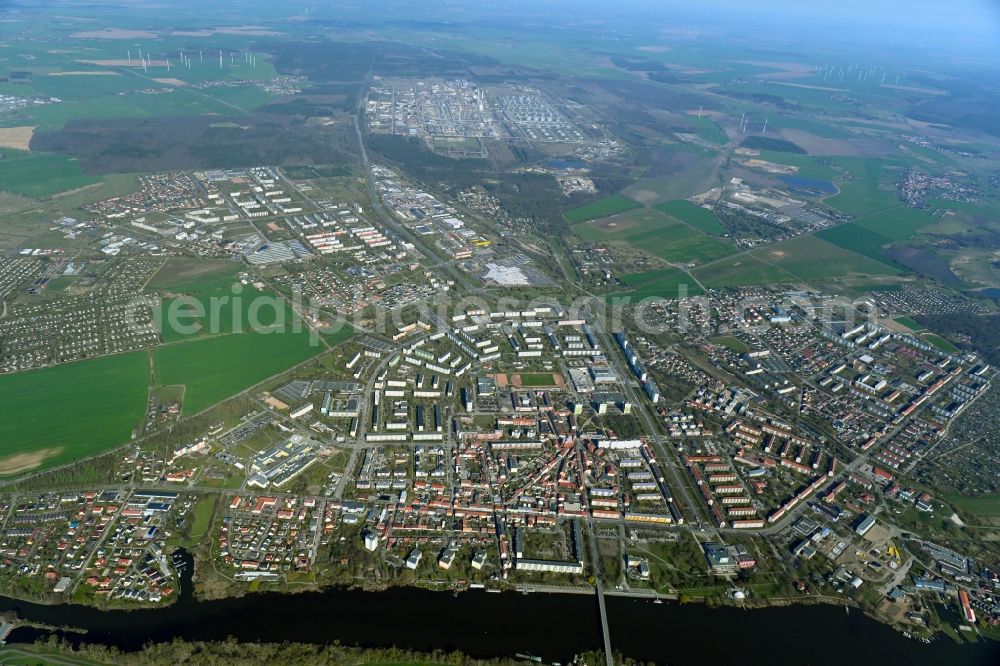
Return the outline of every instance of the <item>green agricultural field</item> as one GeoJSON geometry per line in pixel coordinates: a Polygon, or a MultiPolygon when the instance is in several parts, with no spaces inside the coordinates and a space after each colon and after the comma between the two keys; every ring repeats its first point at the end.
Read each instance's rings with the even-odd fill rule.
{"type": "Polygon", "coordinates": [[[645,234],[670,233],[671,228],[676,233],[683,233],[683,227],[677,221],[655,209],[647,208],[639,208],[611,216],[573,225],[573,233],[583,240],[589,241],[616,240],[628,242],[630,238],[645,234]]]}
{"type": "Polygon", "coordinates": [[[737,252],[736,248],[729,244],[684,227],[687,232],[678,238],[667,240],[661,240],[654,237],[649,239],[650,245],[649,252],[671,263],[699,265],[727,257],[737,252]]]}
{"type": "Polygon", "coordinates": [[[705,291],[686,273],[678,269],[669,268],[660,270],[648,271],[624,276],[622,280],[626,285],[635,287],[634,291],[614,293],[608,296],[609,302],[618,299],[629,298],[633,302],[646,298],[673,298],[702,295],[705,291]]]}
{"type": "Polygon", "coordinates": [[[72,120],[87,119],[134,118],[212,114],[223,116],[241,115],[243,109],[192,90],[176,89],[170,94],[151,94],[133,93],[75,100],[66,100],[61,103],[41,106],[32,109],[31,115],[35,124],[44,129],[60,129],[72,120]]]}
{"type": "Polygon", "coordinates": [[[138,180],[134,174],[106,174],[99,178],[99,183],[91,185],[72,191],[65,191],[53,196],[53,202],[63,211],[74,213],[86,206],[106,199],[118,197],[133,193],[138,189],[138,180]]]}
{"type": "Polygon", "coordinates": [[[819,231],[814,236],[842,248],[894,267],[893,262],[882,254],[882,248],[891,242],[889,238],[869,229],[862,227],[855,223],[845,223],[819,231]]]}
{"type": "Polygon", "coordinates": [[[204,293],[221,289],[229,289],[236,280],[237,274],[243,269],[243,265],[232,261],[181,257],[170,257],[154,275],[147,286],[149,289],[163,292],[192,294],[197,293],[204,293]]]}
{"type": "Polygon", "coordinates": [[[186,415],[198,412],[294,365],[313,357],[326,349],[325,345],[336,346],[354,335],[355,331],[347,325],[320,336],[323,342],[313,341],[307,328],[303,324],[301,332],[294,331],[290,325],[284,330],[271,333],[238,333],[186,340],[158,348],[152,353],[158,386],[184,386],[183,408],[186,415]]]}
{"type": "Polygon", "coordinates": [[[921,228],[933,224],[938,219],[924,210],[911,208],[899,207],[877,213],[855,222],[859,226],[879,234],[893,241],[906,240],[919,232],[921,228]]]}
{"type": "Polygon", "coordinates": [[[797,175],[804,178],[831,181],[838,176],[838,172],[831,167],[821,162],[815,157],[790,153],[767,150],[760,150],[760,159],[770,162],[798,168],[797,175]]]}
{"type": "Polygon", "coordinates": [[[211,89],[205,93],[210,97],[219,101],[248,111],[256,109],[265,105],[277,97],[273,94],[269,93],[260,88],[253,86],[244,86],[240,87],[226,87],[211,89]]]}
{"type": "Polygon", "coordinates": [[[795,282],[800,280],[779,267],[764,262],[751,255],[744,254],[726,259],[694,270],[693,274],[704,285],[711,288],[722,288],[742,286],[757,284],[778,284],[795,282]]]}
{"type": "Polygon", "coordinates": [[[679,274],[684,275],[682,271],[671,267],[671,268],[658,269],[636,273],[628,274],[621,277],[621,281],[627,286],[634,287],[679,274]]]}
{"type": "Polygon", "coordinates": [[[574,231],[581,239],[590,241],[601,240],[626,242],[631,246],[672,263],[699,264],[720,259],[733,253],[737,250],[727,243],[706,235],[685,224],[679,222],[656,209],[644,208],[574,226],[574,231]]]}
{"type": "Polygon", "coordinates": [[[0,190],[35,198],[48,197],[58,193],[83,187],[101,182],[100,177],[86,175],[76,160],[61,155],[38,153],[31,153],[6,149],[0,162],[0,190]]]}
{"type": "Polygon", "coordinates": [[[326,347],[310,344],[309,333],[278,332],[270,334],[253,333],[222,335],[177,343],[158,348],[153,352],[154,364],[160,386],[184,385],[183,413],[188,415],[201,411],[265,379],[320,353],[326,347]]]}
{"type": "Polygon", "coordinates": [[[799,146],[789,141],[771,137],[754,135],[745,139],[742,143],[742,147],[764,151],[765,150],[798,154],[803,155],[807,154],[806,151],[799,146]]]}
{"type": "Polygon", "coordinates": [[[888,275],[898,274],[897,270],[888,265],[842,248],[814,236],[799,236],[766,248],[755,250],[751,255],[773,264],[806,281],[849,277],[888,275]]]}
{"type": "MultiPolygon", "coordinates": [[[[857,138],[855,134],[839,126],[822,123],[808,118],[800,117],[782,116],[776,117],[772,115],[769,119],[769,129],[773,128],[778,131],[785,129],[801,130],[822,138],[833,139],[840,139],[857,138]]],[[[792,89],[784,86],[783,88],[773,89],[769,92],[777,92],[783,96],[790,97],[802,94],[803,89],[792,89]]],[[[829,103],[829,95],[822,95],[824,103],[829,103]]]]}
{"type": "Polygon", "coordinates": [[[291,325],[296,319],[288,302],[275,293],[262,291],[236,283],[238,293],[234,293],[230,276],[207,279],[186,289],[184,295],[163,299],[158,316],[161,335],[164,343],[219,334],[250,332],[268,333],[271,328],[281,328],[291,325]]]}
{"type": "Polygon", "coordinates": [[[845,169],[854,177],[849,180],[839,180],[837,184],[841,193],[825,200],[827,204],[843,212],[857,216],[862,216],[900,206],[894,191],[881,188],[883,171],[887,161],[873,158],[854,158],[838,157],[830,161],[845,169]]]}
{"type": "Polygon", "coordinates": [[[148,360],[146,352],[133,352],[60,365],[48,368],[0,376],[0,393],[3,397],[3,409],[8,418],[0,419],[0,475],[8,475],[23,471],[56,465],[99,453],[129,441],[134,428],[141,423],[148,394],[149,378],[148,360]]]}
{"type": "Polygon", "coordinates": [[[565,219],[571,224],[607,217],[628,211],[639,207],[639,204],[621,195],[613,195],[568,211],[564,215],[565,219]]]}
{"type": "Polygon", "coordinates": [[[701,156],[695,162],[668,176],[642,179],[624,190],[624,194],[638,202],[647,204],[685,198],[705,191],[717,184],[716,174],[720,159],[715,153],[703,152],[692,144],[674,144],[670,149],[685,152],[696,152],[701,156]]]}
{"type": "Polygon", "coordinates": [[[692,117],[690,119],[698,136],[705,141],[718,145],[723,145],[729,142],[729,138],[719,125],[712,119],[708,117],[692,117]]]}
{"type": "Polygon", "coordinates": [[[702,207],[685,200],[673,200],[652,206],[657,210],[665,213],[707,234],[722,235],[726,233],[726,229],[719,221],[713,212],[702,207]]]}

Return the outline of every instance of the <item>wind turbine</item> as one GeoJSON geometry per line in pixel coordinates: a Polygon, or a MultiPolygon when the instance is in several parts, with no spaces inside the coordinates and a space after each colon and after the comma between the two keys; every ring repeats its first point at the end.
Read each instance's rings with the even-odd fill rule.
{"type": "Polygon", "coordinates": [[[766,134],[768,119],[765,119],[763,127],[762,134],[766,134]]]}

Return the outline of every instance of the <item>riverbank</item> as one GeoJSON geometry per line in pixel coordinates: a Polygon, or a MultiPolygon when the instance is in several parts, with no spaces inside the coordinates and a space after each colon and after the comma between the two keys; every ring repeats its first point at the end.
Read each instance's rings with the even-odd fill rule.
{"type": "MultiPolygon", "coordinates": [[[[207,642],[188,642],[180,640],[148,645],[138,652],[125,652],[99,645],[85,645],[75,649],[67,642],[51,639],[28,645],[10,646],[0,649],[0,662],[14,657],[20,663],[56,664],[60,666],[87,666],[101,664],[120,666],[174,666],[179,663],[237,663],[243,666],[269,666],[280,663],[294,663],[303,666],[351,666],[392,664],[396,666],[427,666],[462,664],[466,666],[510,666],[522,660],[516,659],[497,659],[485,660],[473,659],[460,653],[440,652],[426,653],[395,649],[367,649],[333,645],[316,645],[301,643],[239,643],[235,641],[207,642]]],[[[596,662],[595,655],[581,656],[575,663],[582,665],[596,662]]]]}
{"type": "MultiPolygon", "coordinates": [[[[235,599],[199,601],[186,594],[170,607],[135,611],[95,611],[78,606],[44,606],[0,598],[0,612],[14,612],[30,622],[55,626],[71,625],[86,632],[81,634],[20,627],[9,636],[10,643],[30,644],[53,635],[79,648],[99,646],[124,652],[139,652],[147,643],[164,644],[178,638],[188,642],[292,642],[320,646],[339,644],[381,649],[397,648],[419,652],[458,651],[472,659],[512,659],[517,653],[537,655],[548,662],[571,660],[575,655],[603,650],[597,606],[592,596],[576,594],[489,593],[477,589],[456,596],[409,588],[395,588],[379,593],[339,588],[293,595],[262,593],[235,599]]],[[[631,659],[664,663],[694,663],[709,659],[731,659],[740,645],[769,656],[768,664],[843,665],[843,653],[830,654],[821,647],[832,641],[852,646],[870,662],[916,664],[1000,664],[1000,643],[984,642],[962,645],[942,638],[927,644],[906,637],[856,611],[828,605],[802,605],[756,609],[751,612],[731,607],[710,608],[706,605],[608,596],[606,602],[613,651],[631,659]]]]}

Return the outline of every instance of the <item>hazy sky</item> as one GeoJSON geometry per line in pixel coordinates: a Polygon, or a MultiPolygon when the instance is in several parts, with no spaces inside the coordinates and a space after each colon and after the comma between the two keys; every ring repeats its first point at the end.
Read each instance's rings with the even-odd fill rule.
{"type": "MultiPolygon", "coordinates": [[[[1000,0],[699,0],[695,2],[672,0],[579,0],[570,4],[585,5],[600,12],[600,7],[612,12],[647,12],[651,14],[668,14],[675,11],[688,12],[703,9],[719,12],[720,19],[736,14],[767,15],[784,17],[790,20],[830,20],[871,24],[916,26],[932,30],[936,27],[963,28],[980,31],[1000,29],[1000,0]]],[[[532,4],[539,6],[546,4],[544,0],[532,4]]],[[[565,0],[554,0],[559,4],[565,0]]]]}
{"type": "Polygon", "coordinates": [[[922,49],[937,48],[944,52],[960,50],[980,50],[993,56],[1000,54],[1000,0],[441,0],[443,5],[473,7],[477,1],[481,9],[492,8],[508,15],[563,14],[580,20],[605,21],[611,26],[626,29],[695,21],[702,27],[711,27],[714,22],[721,29],[742,24],[758,26],[765,40],[768,35],[795,38],[798,29],[824,30],[835,38],[841,30],[846,42],[870,41],[882,45],[900,44],[922,49]]]}

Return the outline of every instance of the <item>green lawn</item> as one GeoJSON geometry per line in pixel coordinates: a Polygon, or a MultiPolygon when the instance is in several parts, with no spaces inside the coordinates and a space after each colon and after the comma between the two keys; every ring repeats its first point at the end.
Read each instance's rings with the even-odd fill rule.
{"type": "Polygon", "coordinates": [[[638,208],[639,204],[621,195],[613,195],[565,212],[564,217],[569,223],[573,224],[610,216],[638,208]]]}
{"type": "Polygon", "coordinates": [[[738,353],[744,353],[749,351],[750,347],[742,341],[732,336],[718,336],[710,338],[710,340],[713,344],[725,346],[738,353]]]}
{"type": "Polygon", "coordinates": [[[59,653],[50,653],[44,649],[28,644],[16,644],[0,648],[0,666],[95,666],[109,662],[99,662],[74,655],[66,651],[59,653]]]}
{"type": "Polygon", "coordinates": [[[956,346],[940,336],[932,333],[926,333],[921,336],[925,341],[942,351],[949,354],[955,354],[960,351],[956,346]]]}
{"type": "Polygon", "coordinates": [[[652,207],[671,216],[707,234],[721,235],[726,233],[726,229],[719,221],[713,212],[702,207],[685,200],[671,200],[652,207]]]}
{"type": "Polygon", "coordinates": [[[197,544],[208,531],[211,525],[211,518],[217,502],[218,496],[213,494],[201,498],[195,506],[194,509],[191,527],[189,531],[189,541],[193,544],[197,544]]]}
{"type": "Polygon", "coordinates": [[[961,512],[974,516],[983,517],[1000,517],[1000,495],[964,496],[963,495],[951,494],[943,498],[961,512]]]}
{"type": "Polygon", "coordinates": [[[48,451],[39,464],[46,467],[67,462],[104,451],[129,440],[133,430],[141,422],[148,394],[149,377],[147,353],[133,352],[82,361],[31,371],[0,376],[0,390],[5,418],[0,419],[0,467],[11,471],[9,456],[48,451]]]}
{"type": "Polygon", "coordinates": [[[902,316],[904,317],[898,317],[893,320],[897,323],[908,328],[913,331],[921,331],[926,329],[910,317],[902,316]]]}

